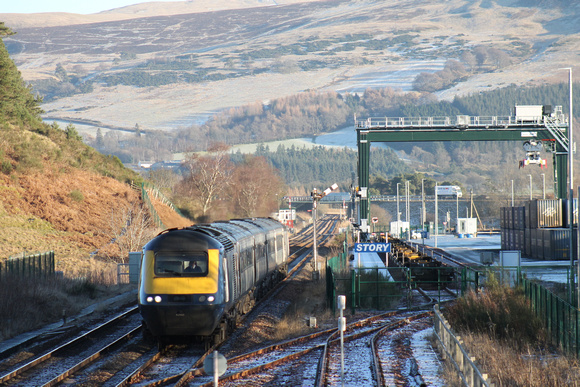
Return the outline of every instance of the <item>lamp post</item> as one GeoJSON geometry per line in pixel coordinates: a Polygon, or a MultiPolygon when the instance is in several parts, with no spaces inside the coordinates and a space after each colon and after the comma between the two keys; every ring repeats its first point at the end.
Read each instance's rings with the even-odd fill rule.
{"type": "Polygon", "coordinates": [[[514,180],[511,180],[511,206],[514,207],[514,180]]]}
{"type": "MultiPolygon", "coordinates": [[[[569,111],[568,134],[568,155],[569,177],[569,188],[568,195],[569,211],[568,213],[570,221],[570,235],[569,244],[570,262],[571,278],[570,297],[570,301],[572,304],[574,281],[574,257],[573,234],[574,225],[573,210],[573,201],[574,197],[573,192],[573,149],[574,145],[573,140],[573,94],[572,68],[563,68],[562,70],[569,70],[569,111]]],[[[580,287],[578,290],[578,295],[577,308],[580,308],[580,287]]],[[[577,279],[580,279],[580,265],[578,265],[577,279]]],[[[579,280],[578,286],[580,286],[580,282],[579,280]]]]}
{"type": "Polygon", "coordinates": [[[459,219],[458,209],[459,195],[456,191],[456,222],[455,220],[456,228],[456,234],[458,231],[458,217],[459,219]]]}
{"type": "Polygon", "coordinates": [[[530,194],[530,202],[532,199],[532,176],[531,174],[527,175],[529,176],[529,180],[530,194]]]}
{"type": "Polygon", "coordinates": [[[545,199],[545,173],[543,173],[541,174],[542,178],[542,199],[545,199]]]}
{"type": "Polygon", "coordinates": [[[410,239],[410,196],[409,198],[410,183],[409,181],[405,181],[406,203],[405,201],[406,207],[406,212],[407,232],[407,238],[410,239]]]}
{"type": "Polygon", "coordinates": [[[399,222],[400,220],[400,216],[399,199],[399,187],[400,183],[397,183],[396,186],[397,205],[397,227],[399,227],[398,221],[399,222]]]}
{"type": "Polygon", "coordinates": [[[424,183],[425,179],[422,179],[422,187],[421,196],[422,200],[421,217],[421,229],[424,230],[425,218],[425,202],[424,187],[424,183]]]}
{"type": "Polygon", "coordinates": [[[438,208],[437,187],[438,185],[436,181],[435,186],[435,232],[434,243],[434,247],[437,247],[438,238],[438,208]]]}
{"type": "Polygon", "coordinates": [[[313,199],[313,208],[312,210],[313,224],[313,279],[317,280],[320,278],[319,274],[319,270],[317,248],[317,233],[316,229],[317,215],[317,205],[320,199],[332,192],[334,190],[338,188],[338,185],[335,183],[330,187],[320,193],[315,187],[310,195],[313,199]]]}

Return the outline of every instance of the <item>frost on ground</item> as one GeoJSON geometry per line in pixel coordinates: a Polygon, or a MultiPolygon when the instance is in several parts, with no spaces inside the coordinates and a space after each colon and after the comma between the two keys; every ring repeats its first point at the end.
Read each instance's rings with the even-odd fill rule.
{"type": "Polygon", "coordinates": [[[411,347],[413,354],[418,366],[418,371],[422,376],[424,382],[429,386],[444,386],[445,384],[444,380],[439,377],[441,367],[441,363],[438,354],[433,348],[429,340],[429,338],[434,332],[432,327],[420,331],[413,334],[411,341],[411,347]]]}

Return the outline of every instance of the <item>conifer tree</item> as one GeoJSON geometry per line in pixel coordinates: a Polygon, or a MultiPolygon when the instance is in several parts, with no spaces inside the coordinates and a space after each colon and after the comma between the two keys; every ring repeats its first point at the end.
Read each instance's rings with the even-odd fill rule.
{"type": "Polygon", "coordinates": [[[39,106],[41,98],[34,97],[30,89],[24,82],[19,71],[7,52],[2,38],[7,36],[14,35],[13,31],[0,22],[0,122],[8,122],[13,124],[38,123],[42,122],[39,115],[42,111],[39,106]]]}

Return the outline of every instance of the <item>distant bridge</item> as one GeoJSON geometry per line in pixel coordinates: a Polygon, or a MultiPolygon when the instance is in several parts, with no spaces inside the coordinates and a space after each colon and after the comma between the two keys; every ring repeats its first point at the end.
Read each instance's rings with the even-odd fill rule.
{"type": "MultiPolygon", "coordinates": [[[[350,203],[352,199],[351,195],[348,193],[342,193],[332,193],[320,199],[319,203],[326,204],[340,204],[344,202],[350,203]]],[[[303,204],[308,203],[312,203],[313,200],[311,196],[287,196],[283,199],[292,203],[303,204]]],[[[397,195],[379,195],[377,196],[370,196],[369,198],[371,202],[397,202],[397,195]]],[[[409,196],[409,201],[416,202],[420,202],[422,199],[420,195],[409,196]]],[[[439,195],[439,200],[456,200],[455,196],[443,197],[439,195]]],[[[433,195],[426,196],[425,197],[425,201],[433,201],[435,200],[433,195]]],[[[402,202],[406,201],[406,196],[400,194],[398,199],[402,202]]],[[[465,200],[465,198],[460,198],[460,200],[465,200]]]]}

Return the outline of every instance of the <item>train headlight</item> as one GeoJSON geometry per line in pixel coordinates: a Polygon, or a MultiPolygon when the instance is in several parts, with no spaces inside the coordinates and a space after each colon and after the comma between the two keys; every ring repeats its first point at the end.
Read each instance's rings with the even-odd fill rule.
{"type": "Polygon", "coordinates": [[[154,297],[154,301],[157,303],[160,303],[162,301],[162,297],[158,295],[154,297]]]}
{"type": "Polygon", "coordinates": [[[152,303],[154,299],[153,296],[148,296],[147,295],[146,300],[148,303],[152,303]]]}
{"type": "Polygon", "coordinates": [[[206,300],[206,296],[203,296],[203,295],[199,297],[199,302],[204,302],[206,300]]]}
{"type": "Polygon", "coordinates": [[[208,296],[207,300],[209,301],[207,302],[213,302],[215,298],[214,296],[208,296]]]}

